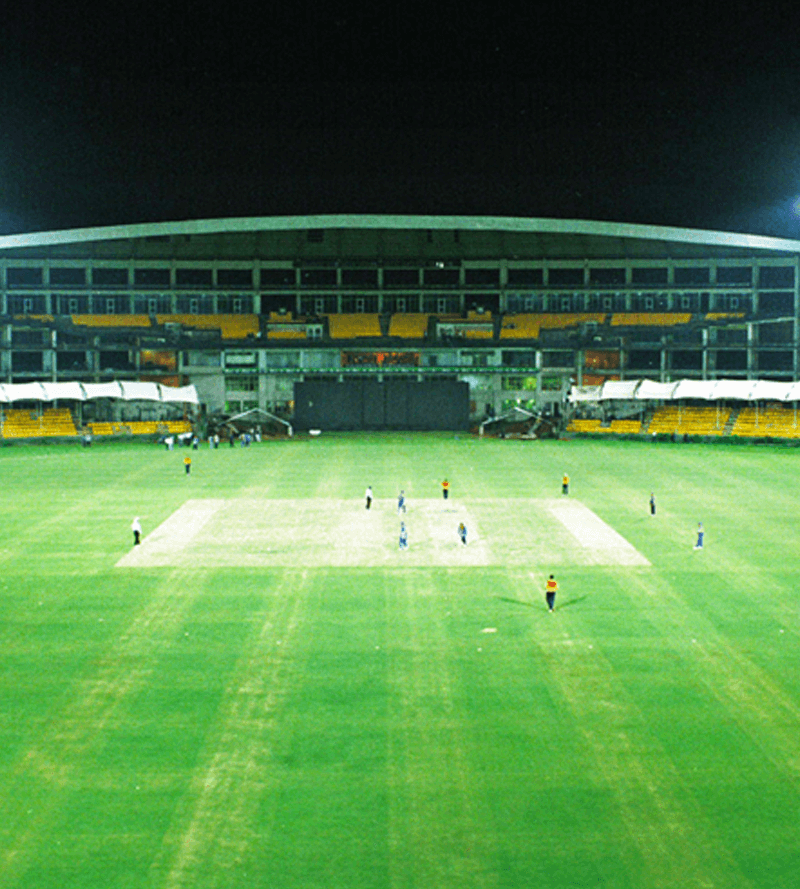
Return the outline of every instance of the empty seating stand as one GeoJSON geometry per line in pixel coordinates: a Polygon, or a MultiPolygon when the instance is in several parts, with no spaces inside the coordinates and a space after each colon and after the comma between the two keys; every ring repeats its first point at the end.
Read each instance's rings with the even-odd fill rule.
{"type": "Polygon", "coordinates": [[[725,434],[727,424],[731,414],[731,408],[723,406],[675,406],[671,405],[658,408],[655,412],[647,430],[651,434],[670,434],[700,436],[721,436],[725,434]]]}
{"type": "Polygon", "coordinates": [[[65,408],[51,408],[43,411],[41,415],[28,410],[12,409],[6,411],[2,427],[2,438],[10,439],[74,436],[78,434],[70,411],[65,408]]]}
{"type": "Polygon", "coordinates": [[[784,438],[793,439],[800,438],[800,421],[795,410],[779,404],[771,404],[764,407],[748,406],[740,410],[731,430],[731,435],[739,437],[758,438],[784,438]]]}

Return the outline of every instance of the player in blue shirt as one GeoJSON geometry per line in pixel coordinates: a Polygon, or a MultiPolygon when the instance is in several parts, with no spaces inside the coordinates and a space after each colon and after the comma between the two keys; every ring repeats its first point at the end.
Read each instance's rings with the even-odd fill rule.
{"type": "Polygon", "coordinates": [[[398,503],[397,507],[398,515],[402,513],[405,514],[406,512],[406,504],[405,500],[404,491],[401,491],[398,498],[398,503]]]}
{"type": "Polygon", "coordinates": [[[697,542],[694,548],[696,550],[703,549],[704,537],[704,531],[702,521],[698,525],[697,538],[697,542]]]}
{"type": "Polygon", "coordinates": [[[466,546],[467,542],[467,530],[466,526],[463,522],[458,525],[458,534],[463,546],[466,546]]]}
{"type": "Polygon", "coordinates": [[[401,523],[399,537],[399,546],[400,550],[408,548],[408,535],[407,530],[404,524],[405,523],[401,523]]]}

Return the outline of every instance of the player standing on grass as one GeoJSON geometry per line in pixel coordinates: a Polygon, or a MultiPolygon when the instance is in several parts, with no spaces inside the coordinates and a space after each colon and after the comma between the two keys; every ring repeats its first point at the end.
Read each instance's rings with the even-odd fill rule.
{"type": "Polygon", "coordinates": [[[141,540],[142,529],[139,517],[138,516],[134,518],[132,523],[131,528],[134,538],[134,545],[139,545],[141,540]]]}
{"type": "Polygon", "coordinates": [[[184,461],[185,471],[186,475],[189,475],[191,471],[191,467],[192,461],[190,456],[185,456],[184,461]]]}
{"type": "Polygon", "coordinates": [[[373,494],[371,486],[367,486],[365,494],[366,505],[366,509],[369,510],[373,499],[373,494]]]}
{"type": "Polygon", "coordinates": [[[403,522],[401,523],[399,537],[399,549],[403,550],[408,548],[408,535],[406,527],[403,522]]]}
{"type": "Polygon", "coordinates": [[[398,515],[406,513],[406,504],[405,500],[404,491],[401,490],[398,498],[398,502],[397,509],[398,515]]]}
{"type": "Polygon", "coordinates": [[[697,537],[697,541],[694,547],[694,550],[702,550],[704,542],[704,530],[702,522],[698,523],[697,537]]]}
{"type": "Polygon", "coordinates": [[[442,482],[442,487],[443,499],[447,501],[449,494],[449,489],[450,485],[447,479],[442,482]]]}
{"type": "Polygon", "coordinates": [[[466,526],[463,522],[458,525],[458,534],[463,546],[466,546],[467,542],[467,530],[466,526]]]}
{"type": "Polygon", "coordinates": [[[554,611],[555,600],[558,589],[558,584],[553,575],[551,574],[546,582],[545,595],[548,608],[550,612],[554,611]]]}
{"type": "Polygon", "coordinates": [[[650,509],[650,515],[653,516],[656,514],[656,504],[655,500],[654,493],[651,492],[649,503],[650,509]]]}
{"type": "Polygon", "coordinates": [[[562,495],[568,495],[569,491],[569,475],[565,472],[562,478],[562,495]]]}

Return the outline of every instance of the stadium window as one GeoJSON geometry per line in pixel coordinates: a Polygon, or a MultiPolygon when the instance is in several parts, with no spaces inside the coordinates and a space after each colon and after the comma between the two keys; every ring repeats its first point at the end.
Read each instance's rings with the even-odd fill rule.
{"type": "Polygon", "coordinates": [[[560,307],[562,312],[571,312],[572,300],[571,296],[562,296],[560,302],[560,307]]]}
{"type": "MultiPolygon", "coordinates": [[[[253,285],[253,277],[251,269],[228,268],[219,268],[217,271],[217,286],[221,288],[251,289],[253,285]]],[[[293,270],[289,270],[292,276],[292,284],[294,276],[293,270]]],[[[264,272],[262,269],[262,279],[264,272]]]]}
{"type": "Polygon", "coordinates": [[[500,271],[496,268],[465,268],[465,282],[467,286],[486,287],[498,287],[500,280],[500,271]]]}
{"type": "Polygon", "coordinates": [[[625,268],[611,268],[600,267],[589,269],[589,279],[590,285],[615,287],[625,284],[625,268]]]}
{"type": "Polygon", "coordinates": [[[439,314],[446,314],[448,310],[447,303],[447,298],[441,297],[437,298],[436,305],[436,312],[439,314]]]}
{"type": "Polygon", "coordinates": [[[668,283],[668,269],[665,267],[632,267],[632,284],[640,286],[645,286],[649,285],[656,286],[663,285],[668,283]]]}
{"type": "Polygon", "coordinates": [[[310,324],[306,326],[306,335],[308,340],[321,340],[322,338],[323,328],[321,324],[310,324]]]}
{"type": "Polygon", "coordinates": [[[158,313],[158,298],[149,298],[147,302],[148,315],[154,315],[158,313]]]}
{"type": "Polygon", "coordinates": [[[758,354],[758,365],[760,370],[765,371],[791,371],[793,368],[793,351],[778,351],[772,352],[760,351],[758,354]]]}
{"type": "Polygon", "coordinates": [[[423,279],[425,286],[443,287],[454,286],[458,286],[459,282],[459,268],[436,268],[434,269],[425,269],[423,273],[423,279]]]}
{"type": "Polygon", "coordinates": [[[682,295],[680,298],[680,307],[685,310],[692,310],[692,298],[688,295],[682,295]]]}
{"type": "Polygon", "coordinates": [[[199,314],[199,301],[195,298],[191,298],[189,301],[189,313],[194,315],[199,314]]]}
{"type": "Polygon", "coordinates": [[[675,267],[674,274],[674,280],[676,285],[693,285],[708,284],[710,280],[710,271],[708,267],[697,267],[699,266],[683,267],[675,267]]]}
{"type": "Polygon", "coordinates": [[[392,269],[388,268],[383,270],[383,281],[384,287],[390,288],[395,287],[404,287],[413,288],[419,286],[419,271],[415,268],[392,269]]]}
{"type": "Polygon", "coordinates": [[[302,286],[307,287],[335,287],[337,283],[337,274],[336,269],[320,268],[302,269],[300,275],[300,281],[302,286]]]}
{"type": "Polygon", "coordinates": [[[793,287],[795,278],[793,267],[783,266],[763,266],[759,268],[759,287],[767,289],[770,288],[782,288],[793,287]]]}
{"type": "Polygon", "coordinates": [[[717,269],[717,283],[731,285],[752,285],[752,269],[748,266],[719,266],[717,269]]]}
{"type": "Polygon", "coordinates": [[[613,297],[604,297],[602,303],[603,301],[603,311],[609,312],[613,311],[614,301],[613,297]]]}
{"type": "Polygon", "coordinates": [[[365,302],[364,298],[357,298],[355,301],[355,312],[361,314],[366,311],[365,306],[365,302]]]}
{"type": "Polygon", "coordinates": [[[540,268],[509,268],[507,274],[507,281],[510,286],[518,286],[522,285],[539,286],[543,285],[543,270],[540,268]]]}
{"type": "Polygon", "coordinates": [[[323,243],[324,239],[324,229],[308,229],[307,232],[307,243],[323,243]]]}
{"type": "Polygon", "coordinates": [[[315,299],[313,304],[314,308],[313,310],[315,315],[320,315],[324,313],[325,309],[325,301],[321,298],[315,299]]]}
{"type": "Polygon", "coordinates": [[[644,297],[644,309],[652,311],[654,308],[654,299],[651,297],[644,297]]]}
{"type": "Polygon", "coordinates": [[[206,289],[212,287],[213,282],[211,269],[196,268],[178,268],[175,273],[176,277],[176,287],[189,289],[198,288],[206,289]]]}
{"type": "Polygon", "coordinates": [[[573,354],[569,351],[547,351],[542,353],[542,366],[550,368],[557,367],[571,367],[573,363],[573,354]]]}
{"type": "Polygon", "coordinates": [[[404,297],[400,297],[395,300],[395,312],[405,313],[407,310],[406,305],[406,300],[404,297]]]}
{"type": "Polygon", "coordinates": [[[378,286],[378,274],[377,269],[343,269],[341,273],[342,279],[342,285],[346,287],[358,289],[364,288],[373,289],[378,286]]]}
{"type": "Polygon", "coordinates": [[[92,286],[99,288],[108,287],[126,287],[128,284],[128,271],[124,268],[96,267],[92,269],[92,286]]]}
{"type": "Polygon", "coordinates": [[[584,274],[582,268],[549,268],[548,281],[551,286],[581,286],[584,282],[584,274]]]}
{"type": "Polygon", "coordinates": [[[84,287],[86,284],[86,270],[83,268],[71,267],[56,267],[50,269],[50,285],[55,286],[68,288],[77,287],[84,287]]]}
{"type": "MultiPolygon", "coordinates": [[[[292,287],[296,286],[296,277],[294,268],[262,268],[260,271],[260,286],[264,289],[292,287]]],[[[218,273],[218,279],[221,287],[225,279],[223,272],[227,274],[235,270],[226,270],[220,269],[218,273]]],[[[230,285],[225,286],[234,286],[238,287],[243,285],[231,281],[230,285]]]]}
{"type": "Polygon", "coordinates": [[[235,314],[239,314],[243,313],[243,301],[241,297],[235,297],[232,301],[232,312],[235,314]]]}
{"type": "Polygon", "coordinates": [[[43,283],[43,268],[11,267],[7,269],[7,285],[9,289],[18,288],[41,287],[43,283]]]}
{"type": "Polygon", "coordinates": [[[78,314],[78,300],[74,298],[70,298],[68,301],[68,314],[78,314]]]}
{"type": "Polygon", "coordinates": [[[105,300],[105,314],[116,314],[116,299],[112,297],[105,300]]]}
{"type": "Polygon", "coordinates": [[[144,288],[170,288],[170,270],[167,268],[138,268],[134,270],[134,286],[144,288]]]}
{"type": "Polygon", "coordinates": [[[794,295],[793,291],[777,291],[773,292],[761,292],[759,299],[759,306],[760,314],[767,316],[792,315],[794,310],[794,295]]]}

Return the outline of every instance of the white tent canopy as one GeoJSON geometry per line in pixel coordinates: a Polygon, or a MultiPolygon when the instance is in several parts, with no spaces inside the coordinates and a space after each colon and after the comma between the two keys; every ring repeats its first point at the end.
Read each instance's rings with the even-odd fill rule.
{"type": "Polygon", "coordinates": [[[794,384],[764,380],[758,380],[753,383],[749,398],[750,400],[765,401],[786,401],[794,384]]]}
{"type": "Polygon", "coordinates": [[[578,386],[572,385],[568,399],[570,403],[583,402],[597,402],[600,398],[600,386],[578,386]]]}
{"type": "Polygon", "coordinates": [[[199,404],[197,393],[195,387],[191,385],[180,387],[169,387],[159,384],[160,397],[162,402],[179,402],[184,403],[199,404]]]}
{"type": "Polygon", "coordinates": [[[686,380],[680,380],[678,384],[673,392],[672,399],[677,400],[690,399],[713,400],[713,390],[715,385],[715,381],[686,380]]]}
{"type": "Polygon", "coordinates": [[[54,401],[59,399],[76,400],[82,401],[86,399],[86,395],[80,384],[76,382],[66,382],[60,383],[45,382],[41,383],[44,394],[44,400],[49,401],[54,401]]]}
{"type": "Polygon", "coordinates": [[[122,398],[122,392],[119,382],[110,382],[108,383],[87,383],[82,386],[86,394],[87,399],[100,398],[122,398]]]}
{"type": "Polygon", "coordinates": [[[140,400],[157,401],[161,400],[159,389],[156,383],[150,382],[120,382],[123,398],[128,401],[140,400]]]}
{"type": "Polygon", "coordinates": [[[7,402],[12,402],[26,400],[45,400],[45,394],[40,383],[36,382],[34,383],[12,384],[2,384],[3,393],[7,402]]]}
{"type": "Polygon", "coordinates": [[[642,380],[636,391],[635,396],[637,400],[671,400],[674,392],[678,384],[676,382],[666,383],[661,383],[648,380],[642,380]]]}
{"type": "Polygon", "coordinates": [[[800,382],[783,382],[764,380],[715,380],[705,381],[684,379],[676,382],[660,383],[648,380],[606,381],[602,386],[572,386],[568,399],[569,403],[607,401],[605,400],[674,401],[694,400],[717,401],[770,401],[791,402],[800,401],[800,382]]]}
{"type": "Polygon", "coordinates": [[[91,383],[67,382],[60,383],[44,382],[32,382],[34,383],[0,384],[0,402],[72,400],[81,401],[99,398],[122,398],[126,400],[140,400],[175,403],[199,404],[196,388],[192,385],[180,387],[170,387],[150,382],[125,382],[91,383]]]}
{"type": "Polygon", "coordinates": [[[632,399],[640,381],[637,380],[633,381],[607,381],[603,384],[600,395],[600,400],[607,400],[611,399],[620,400],[632,399]]]}

